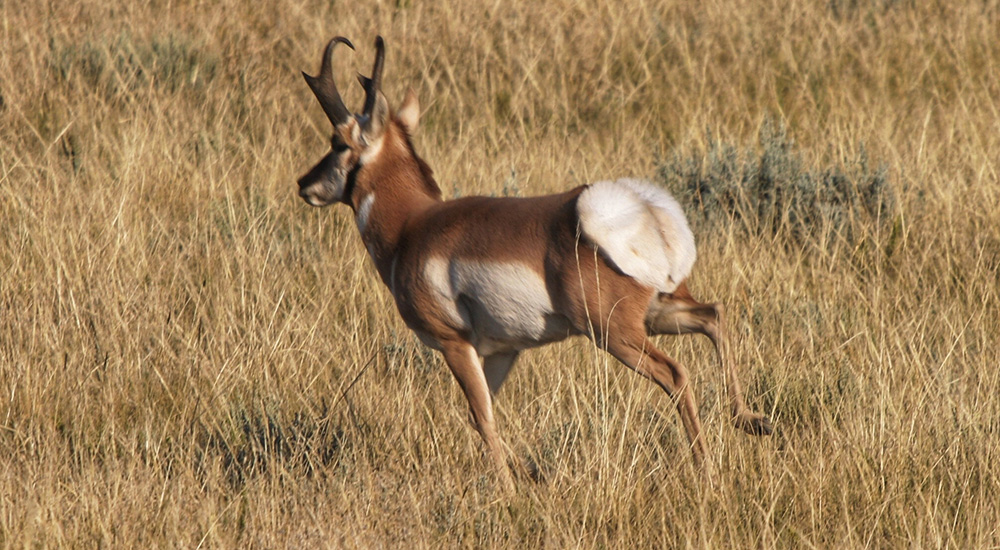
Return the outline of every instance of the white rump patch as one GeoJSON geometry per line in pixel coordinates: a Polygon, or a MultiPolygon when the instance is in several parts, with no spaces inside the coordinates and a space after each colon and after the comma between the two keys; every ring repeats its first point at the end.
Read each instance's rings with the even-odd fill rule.
{"type": "Polygon", "coordinates": [[[624,273],[661,292],[671,293],[689,276],[696,258],[695,241],[681,207],[668,192],[648,182],[631,179],[622,179],[615,181],[603,181],[592,184],[580,195],[577,206],[582,233],[598,247],[602,254],[624,273]]]}

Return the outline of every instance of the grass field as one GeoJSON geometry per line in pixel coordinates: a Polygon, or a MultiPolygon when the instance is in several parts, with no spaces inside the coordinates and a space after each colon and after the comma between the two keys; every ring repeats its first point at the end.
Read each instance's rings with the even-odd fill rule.
{"type": "Polygon", "coordinates": [[[192,2],[0,1],[0,547],[608,547],[613,548],[1000,547],[1000,166],[1000,3],[889,0],[769,1],[682,0],[447,2],[192,2]],[[649,177],[682,197],[698,239],[699,261],[690,284],[696,296],[728,306],[733,350],[751,406],[772,416],[777,432],[770,438],[751,438],[731,428],[720,373],[704,337],[661,338],[660,347],[692,368],[714,474],[710,484],[693,468],[672,402],[661,392],[580,338],[524,354],[497,399],[498,428],[516,453],[537,463],[546,480],[520,483],[517,494],[504,497],[484,458],[461,392],[442,361],[407,332],[367,257],[347,208],[311,209],[297,197],[295,180],[326,152],[329,125],[298,71],[316,71],[325,41],[337,33],[353,38],[360,51],[338,50],[337,76],[349,106],[361,107],[353,72],[369,70],[375,33],[387,37],[385,92],[394,104],[413,86],[425,108],[415,142],[446,195],[535,195],[620,176],[649,177]]]}

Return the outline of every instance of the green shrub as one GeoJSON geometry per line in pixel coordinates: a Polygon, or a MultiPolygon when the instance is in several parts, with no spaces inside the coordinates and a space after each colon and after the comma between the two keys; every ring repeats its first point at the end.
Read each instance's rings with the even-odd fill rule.
{"type": "Polygon", "coordinates": [[[797,152],[783,124],[765,121],[759,134],[759,148],[739,149],[709,136],[708,152],[702,157],[682,157],[678,155],[660,164],[657,175],[660,182],[697,210],[692,223],[714,225],[731,223],[751,234],[789,237],[800,244],[803,239],[841,238],[852,245],[894,222],[898,210],[896,194],[888,180],[888,171],[884,165],[872,166],[864,146],[860,147],[857,157],[841,164],[820,169],[809,169],[797,152]]]}

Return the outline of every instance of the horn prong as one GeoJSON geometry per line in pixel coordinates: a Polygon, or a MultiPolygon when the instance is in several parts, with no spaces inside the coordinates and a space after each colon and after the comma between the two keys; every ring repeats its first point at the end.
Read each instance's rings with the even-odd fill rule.
{"type": "Polygon", "coordinates": [[[344,104],[333,78],[332,69],[332,56],[334,47],[339,43],[345,44],[354,51],[355,47],[350,40],[342,36],[335,36],[326,46],[322,59],[320,71],[317,76],[311,76],[303,72],[304,78],[318,100],[329,119],[334,126],[341,124],[349,118],[350,113],[344,104]]]}

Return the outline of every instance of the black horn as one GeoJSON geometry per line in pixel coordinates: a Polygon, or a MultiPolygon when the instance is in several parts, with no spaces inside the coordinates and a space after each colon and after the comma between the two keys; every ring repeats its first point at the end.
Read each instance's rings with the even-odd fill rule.
{"type": "Polygon", "coordinates": [[[345,37],[337,36],[329,42],[324,52],[319,75],[314,77],[302,72],[303,76],[317,98],[329,119],[334,126],[344,123],[351,114],[344,104],[333,78],[331,65],[333,49],[337,43],[344,43],[353,50],[355,49],[352,43],[345,37]]]}
{"type": "Polygon", "coordinates": [[[359,75],[361,83],[365,90],[366,96],[364,106],[362,113],[370,117],[373,109],[375,105],[377,92],[380,90],[385,51],[383,38],[379,35],[375,40],[376,54],[371,78],[367,78],[359,75]]]}

